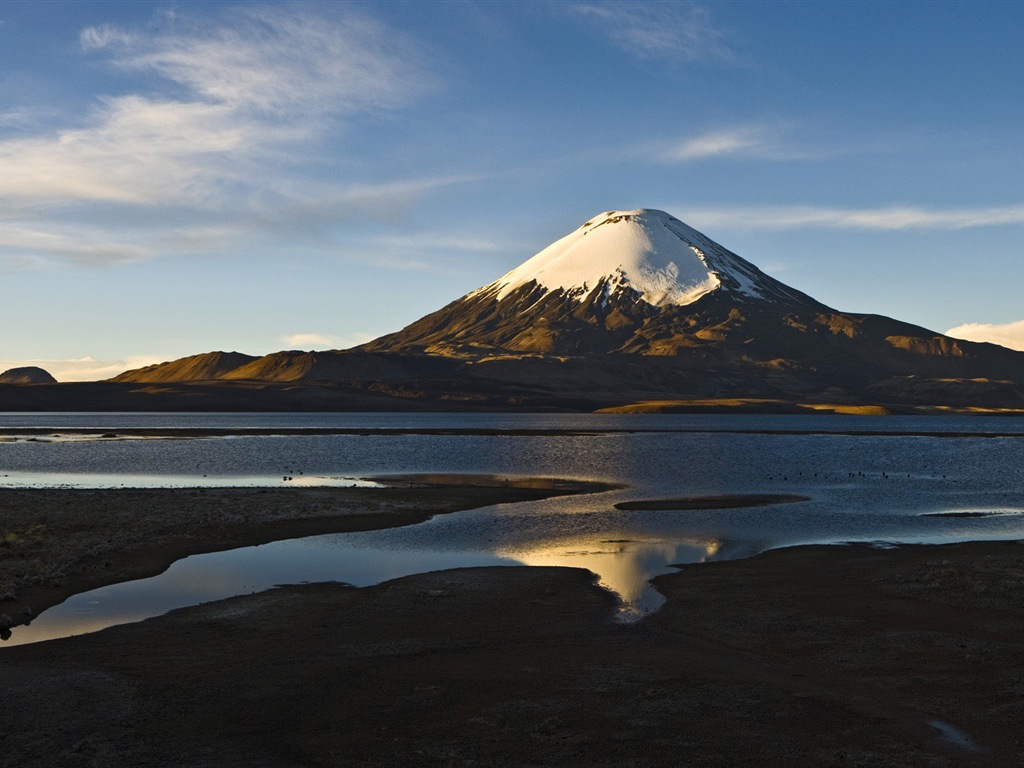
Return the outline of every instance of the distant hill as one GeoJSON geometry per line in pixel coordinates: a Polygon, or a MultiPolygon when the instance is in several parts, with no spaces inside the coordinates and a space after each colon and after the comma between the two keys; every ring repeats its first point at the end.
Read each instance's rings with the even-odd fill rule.
{"type": "Polygon", "coordinates": [[[128,382],[155,383],[193,381],[205,381],[217,379],[257,359],[256,357],[236,352],[222,352],[218,351],[190,356],[169,362],[161,363],[127,371],[109,380],[113,382],[128,382]]]}
{"type": "Polygon", "coordinates": [[[0,374],[0,384],[52,384],[58,381],[47,371],[39,367],[31,366],[10,369],[0,374]]]}
{"type": "Polygon", "coordinates": [[[422,377],[443,377],[453,375],[458,364],[449,360],[421,355],[397,355],[385,353],[372,353],[283,351],[259,357],[233,353],[216,352],[198,355],[127,371],[108,381],[119,383],[167,383],[207,381],[263,382],[269,383],[364,381],[386,381],[422,377]]]}
{"type": "Polygon", "coordinates": [[[444,378],[454,375],[457,364],[448,360],[420,355],[398,355],[385,353],[315,352],[285,351],[266,355],[228,373],[221,377],[227,380],[254,380],[272,382],[322,381],[389,381],[412,378],[444,378]]]}

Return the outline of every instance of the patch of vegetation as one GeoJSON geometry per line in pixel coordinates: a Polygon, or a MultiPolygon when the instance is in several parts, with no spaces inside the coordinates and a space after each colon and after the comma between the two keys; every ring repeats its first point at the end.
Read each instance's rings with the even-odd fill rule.
{"type": "Polygon", "coordinates": [[[0,548],[6,548],[10,549],[26,547],[38,545],[42,543],[45,537],[46,525],[41,523],[37,523],[21,529],[6,529],[0,536],[0,548]]]}

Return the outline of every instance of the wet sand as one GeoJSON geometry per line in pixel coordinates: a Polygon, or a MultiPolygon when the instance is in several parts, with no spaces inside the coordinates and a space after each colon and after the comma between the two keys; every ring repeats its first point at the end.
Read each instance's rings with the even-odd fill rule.
{"type": "MultiPolygon", "coordinates": [[[[1024,544],[990,542],[930,547],[804,547],[772,551],[748,560],[685,566],[656,582],[668,600],[661,610],[635,625],[615,623],[613,599],[583,570],[551,568],[464,569],[413,576],[358,590],[333,583],[294,586],[175,611],[161,617],[74,638],[0,649],[0,766],[716,766],[1018,766],[1024,758],[1024,544]]],[[[207,492],[200,501],[183,492],[160,491],[145,500],[194,509],[258,510],[264,500],[256,491],[207,492]]],[[[61,491],[43,501],[50,506],[81,503],[76,492],[61,491]]],[[[266,529],[241,521],[223,532],[244,537],[266,529]]],[[[313,494],[304,508],[312,521],[324,499],[313,494]]],[[[287,520],[287,503],[269,503],[287,520]]],[[[405,508],[373,514],[424,514],[405,508]]]]}

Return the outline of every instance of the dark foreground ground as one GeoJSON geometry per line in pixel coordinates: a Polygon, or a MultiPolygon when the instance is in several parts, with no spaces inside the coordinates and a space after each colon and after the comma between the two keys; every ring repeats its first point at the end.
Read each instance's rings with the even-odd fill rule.
{"type": "Polygon", "coordinates": [[[582,570],[547,568],[467,569],[415,576],[360,590],[334,584],[295,586],[172,612],[159,618],[75,638],[0,649],[0,766],[1024,766],[1024,544],[977,543],[938,547],[810,547],[773,551],[749,560],[690,566],[657,582],[669,600],[658,613],[633,626],[614,623],[612,599],[582,570]]]}

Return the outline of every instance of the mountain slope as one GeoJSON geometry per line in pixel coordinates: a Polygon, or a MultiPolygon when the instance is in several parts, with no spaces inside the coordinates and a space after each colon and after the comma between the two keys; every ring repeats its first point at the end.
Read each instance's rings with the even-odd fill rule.
{"type": "Polygon", "coordinates": [[[427,377],[433,378],[451,376],[455,367],[450,360],[380,353],[376,354],[362,354],[339,351],[316,352],[287,351],[275,353],[256,359],[222,376],[223,380],[252,380],[283,383],[301,381],[386,381],[410,378],[427,377]]]}
{"type": "Polygon", "coordinates": [[[109,380],[115,382],[161,383],[187,381],[204,381],[216,379],[258,358],[236,352],[222,352],[218,351],[190,356],[169,362],[161,363],[127,371],[109,380]]]}

